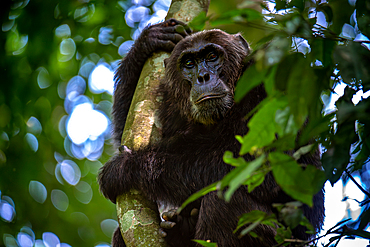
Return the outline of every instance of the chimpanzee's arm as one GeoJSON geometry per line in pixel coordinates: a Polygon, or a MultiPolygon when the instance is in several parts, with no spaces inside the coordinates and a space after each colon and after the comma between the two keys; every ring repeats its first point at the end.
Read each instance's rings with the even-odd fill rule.
{"type": "Polygon", "coordinates": [[[115,75],[115,86],[113,110],[114,134],[114,139],[117,145],[120,143],[122,133],[128,112],[135,89],[143,67],[147,59],[156,51],[166,51],[171,52],[176,44],[184,37],[190,34],[191,30],[187,25],[174,19],[170,19],[170,20],[145,28],[142,33],[136,41],[130,51],[122,61],[115,75]]]}

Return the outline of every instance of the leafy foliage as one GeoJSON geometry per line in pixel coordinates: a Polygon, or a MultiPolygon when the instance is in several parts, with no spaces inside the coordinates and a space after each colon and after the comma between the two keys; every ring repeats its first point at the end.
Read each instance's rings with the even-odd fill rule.
{"type": "MultiPolygon", "coordinates": [[[[242,185],[247,185],[250,191],[260,184],[267,173],[271,171],[276,181],[286,193],[296,200],[312,206],[312,197],[320,190],[327,179],[333,185],[340,179],[355,181],[351,174],[359,174],[366,180],[369,176],[366,167],[370,157],[369,143],[369,101],[367,97],[360,98],[360,103],[354,96],[365,92],[369,93],[369,76],[370,42],[367,36],[370,22],[369,1],[361,0],[350,2],[343,0],[335,0],[324,3],[300,0],[287,1],[283,0],[276,0],[274,4],[267,2],[262,5],[264,16],[244,14],[253,13],[242,9],[211,17],[200,17],[194,27],[199,27],[202,20],[212,26],[232,22],[265,30],[265,37],[253,44],[255,48],[252,55],[254,63],[246,72],[238,83],[235,95],[236,100],[240,100],[252,88],[263,83],[269,96],[250,114],[249,129],[248,135],[235,137],[241,142],[240,157],[234,158],[231,153],[225,152],[224,162],[237,167],[218,183],[219,194],[229,200],[235,190],[242,185]],[[322,158],[323,172],[311,166],[302,167],[296,162],[300,156],[313,151],[322,146],[323,152],[322,158]],[[335,103],[335,107],[330,107],[328,95],[339,85],[346,84],[344,95],[335,103]],[[255,161],[247,162],[241,157],[248,153],[255,156],[255,161]],[[297,150],[292,156],[288,155],[293,150],[297,150]]],[[[254,237],[253,228],[259,224],[274,223],[279,226],[276,240],[281,244],[290,242],[291,234],[290,229],[300,224],[312,229],[298,206],[282,205],[278,207],[279,217],[271,216],[258,211],[243,215],[238,225],[238,229],[246,225],[241,234],[251,233],[254,237]]],[[[343,222],[339,223],[324,235],[333,235],[328,244],[337,242],[346,237],[359,237],[370,239],[366,229],[369,222],[369,201],[365,199],[361,204],[363,211],[357,221],[351,223],[343,222]]],[[[369,197],[369,193],[356,182],[359,188],[369,197]]],[[[301,242],[302,246],[308,243],[301,242]]]]}
{"type": "MultiPolygon", "coordinates": [[[[0,37],[0,69],[2,73],[0,88],[0,239],[0,246],[55,246],[60,242],[62,247],[73,246],[108,246],[114,229],[118,224],[114,205],[105,199],[100,193],[96,178],[98,170],[112,154],[111,146],[108,141],[104,147],[104,140],[109,137],[109,129],[95,139],[80,145],[74,144],[67,132],[67,124],[73,112],[74,107],[83,103],[88,103],[101,115],[109,116],[111,105],[111,95],[107,93],[95,93],[91,87],[87,90],[87,83],[94,69],[102,63],[107,70],[112,70],[121,57],[118,52],[120,46],[124,41],[131,40],[132,29],[125,23],[125,12],[131,5],[116,0],[78,1],[30,1],[15,0],[1,2],[0,7],[1,26],[0,37]],[[88,159],[76,158],[76,151],[90,152],[95,149],[99,151],[88,159]]],[[[91,125],[83,127],[88,130],[91,125]]]]}
{"type": "MultiPolygon", "coordinates": [[[[332,185],[340,179],[348,180],[359,174],[364,180],[369,178],[366,166],[370,157],[369,98],[355,100],[354,96],[370,91],[369,61],[370,10],[368,0],[316,2],[301,0],[266,2],[261,5],[248,1],[222,1],[212,0],[210,15],[203,14],[193,21],[193,29],[218,27],[230,32],[242,31],[252,44],[254,64],[244,75],[238,83],[235,97],[238,101],[252,88],[263,83],[269,96],[252,112],[248,135],[236,137],[242,145],[239,158],[225,152],[224,161],[236,168],[221,181],[211,185],[191,197],[185,204],[211,191],[217,190],[227,201],[239,186],[247,185],[249,192],[262,183],[266,174],[271,172],[283,190],[297,200],[310,205],[313,196],[327,179],[332,185]],[[323,147],[323,171],[297,165],[299,157],[317,148],[319,144],[323,147]],[[334,108],[329,105],[335,86],[345,83],[346,87],[344,94],[336,103],[334,108]],[[241,156],[248,153],[255,155],[256,161],[246,162],[241,156]],[[285,155],[297,150],[292,156],[285,155]]],[[[66,131],[66,124],[71,114],[67,89],[72,78],[79,74],[85,86],[82,93],[100,111],[109,116],[111,95],[104,93],[95,93],[85,89],[93,68],[102,62],[112,67],[129,47],[122,45],[134,38],[142,26],[139,22],[125,22],[124,16],[131,6],[129,2],[112,0],[80,1],[28,1],[14,0],[1,2],[0,66],[2,73],[0,96],[0,207],[2,211],[0,229],[5,246],[19,246],[22,235],[36,244],[42,237],[45,244],[52,231],[63,241],[73,246],[92,246],[110,241],[111,227],[116,218],[114,206],[99,194],[96,179],[97,170],[112,154],[108,142],[103,152],[90,160],[77,158],[71,150],[77,150],[66,131]],[[79,181],[60,176],[60,166],[63,162],[79,176],[79,181]]],[[[258,224],[278,225],[277,243],[286,244],[291,240],[291,228],[299,224],[310,227],[301,213],[299,202],[285,205],[276,205],[277,215],[268,215],[257,211],[241,216],[238,228],[243,233],[258,237],[252,230],[258,224]]],[[[370,217],[369,200],[370,194],[358,184],[367,198],[358,204],[363,208],[361,214],[356,221],[343,220],[323,234],[332,237],[327,245],[335,244],[343,238],[360,237],[370,239],[367,229],[370,217]]],[[[204,246],[215,246],[215,244],[204,242],[204,246]]],[[[149,5],[153,1],[140,1],[149,5]]]]}

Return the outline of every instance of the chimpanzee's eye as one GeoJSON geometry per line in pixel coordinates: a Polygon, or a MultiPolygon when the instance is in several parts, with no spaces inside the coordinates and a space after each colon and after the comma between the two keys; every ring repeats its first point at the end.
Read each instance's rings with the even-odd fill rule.
{"type": "Polygon", "coordinates": [[[185,67],[188,68],[193,68],[195,63],[194,62],[192,59],[189,59],[185,61],[185,67]]]}
{"type": "Polygon", "coordinates": [[[218,57],[216,53],[214,52],[210,52],[207,57],[208,62],[209,61],[213,61],[217,60],[218,57]]]}

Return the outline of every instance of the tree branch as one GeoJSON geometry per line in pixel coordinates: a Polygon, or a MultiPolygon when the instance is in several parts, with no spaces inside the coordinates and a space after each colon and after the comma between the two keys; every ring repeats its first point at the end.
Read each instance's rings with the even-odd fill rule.
{"type": "MultiPolygon", "coordinates": [[[[137,149],[150,143],[154,143],[160,139],[159,125],[156,119],[156,102],[161,99],[156,98],[154,93],[159,84],[160,80],[164,74],[164,67],[163,60],[169,57],[169,53],[161,52],[155,54],[146,61],[139,79],[137,87],[130,107],[122,137],[122,144],[126,145],[129,149],[137,149]]],[[[166,246],[165,242],[158,234],[160,221],[156,204],[148,200],[138,191],[129,191],[131,192],[117,197],[116,203],[118,220],[121,232],[127,247],[136,246],[166,246]]],[[[187,23],[203,11],[207,12],[210,0],[173,0],[166,19],[173,18],[187,23]]]]}

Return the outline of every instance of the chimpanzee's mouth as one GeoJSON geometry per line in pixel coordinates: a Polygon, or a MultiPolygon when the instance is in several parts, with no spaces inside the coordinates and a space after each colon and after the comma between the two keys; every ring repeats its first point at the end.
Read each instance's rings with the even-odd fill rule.
{"type": "Polygon", "coordinates": [[[206,95],[202,94],[195,102],[195,104],[198,104],[204,101],[211,99],[223,98],[224,97],[228,94],[226,93],[216,94],[216,93],[214,94],[208,94],[206,95]]]}

